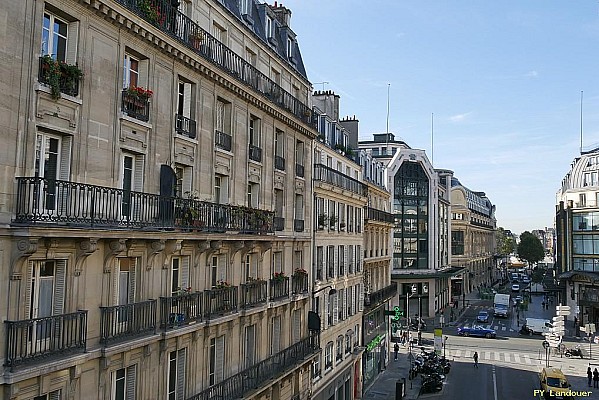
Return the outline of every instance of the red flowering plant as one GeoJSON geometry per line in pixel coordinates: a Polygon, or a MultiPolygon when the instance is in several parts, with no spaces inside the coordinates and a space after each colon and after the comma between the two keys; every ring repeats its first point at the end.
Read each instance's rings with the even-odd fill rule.
{"type": "Polygon", "coordinates": [[[192,288],[190,287],[185,288],[179,287],[178,286],[176,295],[179,296],[187,295],[191,293],[192,288]]]}
{"type": "Polygon", "coordinates": [[[283,272],[274,272],[273,275],[273,279],[277,281],[283,281],[285,278],[285,273],[283,272]]]}
{"type": "Polygon", "coordinates": [[[230,288],[231,286],[232,285],[228,282],[224,280],[218,280],[217,283],[216,288],[219,289],[230,288]]]}
{"type": "Polygon", "coordinates": [[[132,97],[145,100],[151,98],[153,94],[153,90],[147,89],[133,85],[132,85],[125,89],[128,95],[132,97]]]}

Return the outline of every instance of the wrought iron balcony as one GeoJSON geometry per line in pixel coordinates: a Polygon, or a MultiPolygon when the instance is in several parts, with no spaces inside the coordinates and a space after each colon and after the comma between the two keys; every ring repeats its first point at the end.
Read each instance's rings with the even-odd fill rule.
{"type": "Polygon", "coordinates": [[[274,158],[275,164],[275,169],[283,171],[285,171],[285,158],[275,155],[275,160],[274,158]]]}
{"type": "Polygon", "coordinates": [[[309,283],[308,278],[308,274],[303,272],[296,272],[291,276],[292,292],[294,294],[303,294],[308,293],[308,285],[309,283]]]}
{"type": "Polygon", "coordinates": [[[296,169],[295,169],[297,178],[298,177],[304,177],[305,172],[305,168],[303,165],[297,164],[296,165],[296,169]]]}
{"type": "Polygon", "coordinates": [[[232,147],[232,140],[231,135],[217,130],[216,132],[215,130],[215,146],[222,149],[227,151],[231,151],[232,147]]]}
{"type": "Polygon", "coordinates": [[[315,345],[316,341],[311,337],[307,337],[294,344],[280,352],[275,354],[260,362],[210,387],[191,397],[187,400],[201,400],[234,399],[244,398],[245,394],[254,391],[273,379],[287,373],[291,369],[301,362],[307,361],[307,358],[319,351],[319,348],[315,345]]]}
{"type": "Polygon", "coordinates": [[[148,11],[148,0],[115,0],[119,3],[151,24],[218,67],[225,73],[249,87],[257,93],[267,98],[278,106],[284,109],[306,124],[315,128],[317,121],[311,109],[245,60],[240,56],[224,45],[175,7],[169,1],[153,0],[153,5],[158,13],[148,11]]]}
{"type": "MultiPolygon", "coordinates": [[[[60,93],[66,94],[74,97],[78,96],[79,92],[79,79],[74,79],[66,74],[60,73],[60,77],[58,83],[60,93]]],[[[49,72],[50,67],[46,57],[39,57],[39,63],[38,82],[45,85],[51,85],[51,80],[49,72]]]]}
{"type": "Polygon", "coordinates": [[[149,300],[141,302],[115,306],[105,307],[100,307],[101,312],[100,331],[100,342],[105,345],[127,340],[155,333],[156,331],[156,322],[157,300],[149,300]]]}
{"type": "Polygon", "coordinates": [[[304,220],[300,219],[294,219],[294,231],[297,232],[303,232],[304,230],[304,220]]]}
{"type": "Polygon", "coordinates": [[[267,299],[267,282],[264,280],[253,280],[241,285],[241,309],[247,309],[259,305],[266,303],[267,299]]]}
{"type": "Polygon", "coordinates": [[[249,158],[254,161],[259,162],[263,161],[262,160],[262,149],[259,147],[251,145],[249,145],[249,158]]]}
{"type": "Polygon", "coordinates": [[[57,358],[75,353],[82,353],[86,350],[87,328],[87,310],[81,310],[76,312],[39,318],[15,321],[5,321],[6,330],[5,335],[6,344],[5,365],[13,370],[18,364],[33,363],[37,361],[46,360],[53,357],[57,358]]]}
{"type": "Polygon", "coordinates": [[[368,295],[368,294],[364,297],[365,307],[373,308],[394,297],[397,293],[397,282],[394,282],[389,285],[368,295]]]}
{"type": "Polygon", "coordinates": [[[365,215],[365,219],[370,220],[374,220],[389,223],[393,223],[395,222],[395,218],[393,214],[384,211],[369,207],[366,207],[365,215]]]}
{"type": "Polygon", "coordinates": [[[175,129],[176,133],[194,139],[196,138],[196,121],[179,114],[175,114],[175,129]]]}
{"type": "Polygon", "coordinates": [[[138,95],[130,93],[128,89],[124,89],[122,92],[122,112],[133,118],[137,119],[141,121],[148,122],[149,120],[149,98],[138,97],[138,95]]]}
{"type": "Polygon", "coordinates": [[[234,286],[230,287],[224,287],[216,288],[204,291],[204,305],[206,318],[209,319],[223,315],[226,313],[236,311],[238,304],[238,287],[234,286]]]}
{"type": "Polygon", "coordinates": [[[367,185],[363,184],[363,183],[325,165],[321,164],[314,164],[314,180],[325,182],[357,194],[363,196],[367,196],[367,185]]]}
{"type": "Polygon", "coordinates": [[[289,296],[289,277],[282,276],[280,277],[270,279],[270,300],[276,300],[286,298],[289,296]]]}
{"type": "Polygon", "coordinates": [[[274,217],[274,221],[273,219],[274,225],[274,230],[277,231],[282,231],[284,230],[285,218],[279,217],[274,217]]]}
{"type": "Polygon", "coordinates": [[[199,322],[203,320],[202,292],[194,292],[196,293],[183,294],[170,297],[160,297],[161,309],[161,328],[167,330],[199,322]]]}
{"type": "Polygon", "coordinates": [[[53,180],[37,177],[21,177],[17,179],[16,216],[14,222],[22,224],[60,224],[76,228],[126,228],[130,229],[151,228],[158,230],[171,230],[176,228],[188,231],[222,232],[233,231],[255,234],[273,233],[273,212],[246,207],[217,204],[198,200],[177,198],[113,188],[78,183],[69,181],[53,180]]]}

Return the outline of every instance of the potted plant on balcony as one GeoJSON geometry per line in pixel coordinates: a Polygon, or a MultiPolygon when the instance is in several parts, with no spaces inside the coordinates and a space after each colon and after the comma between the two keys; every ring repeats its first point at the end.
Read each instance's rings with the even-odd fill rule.
{"type": "Polygon", "coordinates": [[[177,289],[176,296],[182,296],[191,294],[192,288],[190,287],[185,288],[179,287],[177,289]]]}
{"type": "Polygon", "coordinates": [[[325,225],[327,224],[329,217],[325,214],[320,214],[318,217],[318,228],[319,230],[323,230],[325,225]]]}
{"type": "Polygon", "coordinates": [[[346,223],[344,222],[340,222],[339,225],[340,230],[344,230],[346,226],[346,223]]]}
{"type": "Polygon", "coordinates": [[[60,61],[54,60],[51,55],[44,55],[41,60],[42,76],[43,80],[50,86],[51,92],[51,97],[55,100],[61,99],[61,79],[64,84],[64,88],[72,92],[75,87],[76,83],[83,78],[84,74],[77,64],[73,65],[60,61]]]}
{"type": "Polygon", "coordinates": [[[165,19],[165,15],[161,11],[158,4],[153,0],[138,0],[137,6],[144,16],[150,23],[155,24],[160,23],[160,24],[164,23],[165,19]]]}
{"type": "Polygon", "coordinates": [[[336,145],[335,143],[334,149],[338,151],[338,153],[342,154],[343,156],[345,153],[345,148],[342,144],[338,143],[336,145]]]}
{"type": "Polygon", "coordinates": [[[203,31],[199,30],[193,32],[188,35],[188,38],[190,43],[196,50],[200,50],[201,47],[204,41],[204,35],[203,31]]]}
{"type": "Polygon", "coordinates": [[[228,282],[224,280],[221,280],[217,281],[216,289],[226,289],[231,287],[231,284],[228,282]]]}
{"type": "Polygon", "coordinates": [[[285,274],[282,270],[281,272],[274,272],[273,274],[273,278],[276,282],[280,282],[285,280],[285,274]]]}
{"type": "Polygon", "coordinates": [[[125,90],[127,94],[130,98],[137,99],[138,99],[145,102],[146,101],[150,99],[153,95],[153,91],[149,89],[133,85],[132,85],[125,89],[125,90]]]}
{"type": "Polygon", "coordinates": [[[335,224],[337,223],[338,219],[338,217],[333,214],[329,218],[329,223],[330,229],[334,230],[335,228],[335,224]]]}
{"type": "Polygon", "coordinates": [[[304,276],[308,274],[307,270],[306,270],[303,268],[296,268],[294,272],[294,276],[304,276]]]}

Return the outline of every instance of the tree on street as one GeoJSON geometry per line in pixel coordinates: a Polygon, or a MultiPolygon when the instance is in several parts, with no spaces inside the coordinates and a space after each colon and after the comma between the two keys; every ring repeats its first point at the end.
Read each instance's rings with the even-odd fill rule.
{"type": "Polygon", "coordinates": [[[516,249],[515,241],[512,235],[507,232],[503,227],[499,227],[496,233],[497,253],[502,256],[505,257],[514,252],[516,249]]]}
{"type": "Polygon", "coordinates": [[[536,236],[529,232],[525,230],[520,236],[520,241],[518,244],[517,249],[518,257],[523,260],[527,261],[530,265],[534,264],[544,259],[545,253],[543,246],[541,242],[536,236]]]}

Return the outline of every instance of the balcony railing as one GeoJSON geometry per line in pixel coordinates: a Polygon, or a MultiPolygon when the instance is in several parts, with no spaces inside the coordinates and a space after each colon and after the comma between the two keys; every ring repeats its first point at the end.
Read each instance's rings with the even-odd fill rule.
{"type": "Polygon", "coordinates": [[[184,116],[179,114],[175,114],[175,129],[176,133],[194,139],[196,138],[196,121],[184,116]]]}
{"type": "MultiPolygon", "coordinates": [[[[79,79],[75,79],[69,78],[63,74],[61,74],[58,85],[59,87],[60,93],[66,94],[74,97],[78,96],[79,92],[79,79]]],[[[45,85],[50,85],[50,81],[48,72],[49,68],[49,63],[46,63],[46,57],[39,57],[39,63],[38,82],[45,85]]]]}
{"type": "Polygon", "coordinates": [[[274,162],[275,169],[283,171],[285,171],[285,158],[275,155],[275,160],[274,158],[275,164],[274,162]]]}
{"type": "Polygon", "coordinates": [[[316,345],[316,341],[311,337],[307,337],[294,344],[280,352],[271,356],[264,360],[214,385],[191,397],[187,400],[223,400],[243,398],[245,394],[255,390],[271,380],[286,373],[290,369],[310,356],[316,353],[319,349],[316,345]]]}
{"type": "Polygon", "coordinates": [[[86,350],[87,326],[87,310],[81,310],[77,312],[33,319],[14,321],[5,321],[6,330],[5,335],[6,344],[5,365],[12,369],[20,364],[32,362],[75,353],[82,353],[86,350]]]}
{"type": "Polygon", "coordinates": [[[103,228],[126,228],[130,229],[151,228],[158,230],[171,230],[175,228],[189,231],[193,230],[211,232],[239,231],[245,233],[264,234],[273,232],[273,212],[246,207],[217,204],[203,201],[162,196],[146,193],[58,180],[51,180],[38,177],[19,177],[17,181],[16,216],[14,223],[61,223],[72,227],[103,228]]]}
{"type": "Polygon", "coordinates": [[[254,161],[259,162],[263,161],[262,160],[262,149],[259,147],[251,145],[249,145],[249,158],[254,161]]]}
{"type": "Polygon", "coordinates": [[[209,319],[223,315],[229,312],[236,311],[238,304],[238,287],[235,286],[231,287],[217,288],[204,291],[204,305],[206,318],[209,319]]]}
{"type": "Polygon", "coordinates": [[[289,296],[289,277],[280,277],[278,278],[274,278],[270,279],[270,300],[276,300],[285,298],[289,296]]]}
{"type": "Polygon", "coordinates": [[[281,217],[274,217],[273,224],[274,222],[274,230],[277,231],[282,231],[284,230],[285,218],[281,217]]]}
{"type": "Polygon", "coordinates": [[[240,285],[241,289],[241,309],[247,309],[259,305],[266,303],[267,299],[267,282],[263,280],[254,280],[240,285]]]}
{"type": "Polygon", "coordinates": [[[232,145],[232,140],[231,135],[217,130],[216,132],[215,130],[215,143],[216,147],[220,148],[227,151],[231,151],[232,145]]]}
{"type": "Polygon", "coordinates": [[[294,231],[297,232],[303,232],[304,230],[304,220],[298,219],[294,219],[294,231]]]}
{"type": "Polygon", "coordinates": [[[131,93],[126,89],[122,90],[122,112],[133,118],[137,119],[141,121],[148,122],[149,120],[149,98],[143,98],[131,93]]]}
{"type": "Polygon", "coordinates": [[[387,286],[368,295],[364,297],[365,306],[371,308],[375,307],[388,300],[394,297],[397,293],[397,282],[394,282],[387,286]]]}
{"type": "Polygon", "coordinates": [[[303,294],[308,292],[308,273],[294,273],[291,278],[292,290],[292,294],[303,294]]]}
{"type": "Polygon", "coordinates": [[[143,302],[107,307],[100,307],[101,314],[100,329],[100,342],[105,345],[151,334],[156,333],[156,322],[157,300],[149,300],[143,302]]]}
{"type": "Polygon", "coordinates": [[[390,213],[384,211],[369,207],[367,207],[365,213],[365,219],[370,220],[374,220],[389,223],[394,223],[395,219],[394,215],[390,213]]]}
{"type": "Polygon", "coordinates": [[[161,328],[167,330],[203,321],[202,292],[196,292],[194,293],[184,294],[171,297],[160,297],[161,309],[161,328]]]}
{"type": "Polygon", "coordinates": [[[325,165],[321,164],[314,164],[314,180],[325,182],[357,194],[363,196],[367,196],[367,185],[325,165]]]}
{"type": "Polygon", "coordinates": [[[259,94],[264,96],[280,107],[288,111],[301,121],[315,128],[316,122],[311,109],[245,60],[240,56],[224,45],[184,14],[171,5],[171,2],[163,1],[152,1],[158,13],[148,11],[147,0],[118,0],[116,1],[153,25],[218,67],[225,73],[246,85],[259,94]]]}
{"type": "Polygon", "coordinates": [[[303,165],[297,164],[296,165],[296,169],[295,169],[297,178],[298,177],[304,177],[305,175],[305,168],[303,165]]]}

